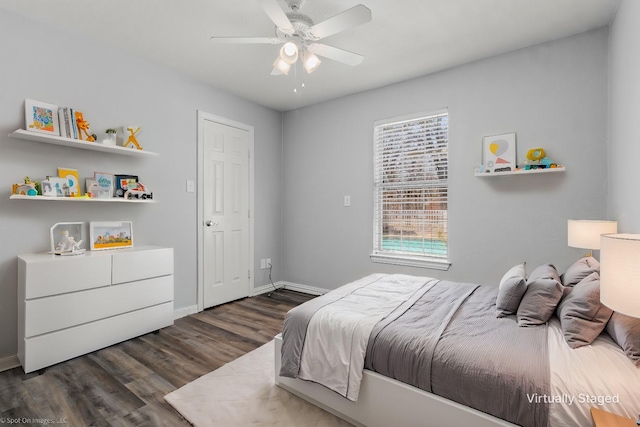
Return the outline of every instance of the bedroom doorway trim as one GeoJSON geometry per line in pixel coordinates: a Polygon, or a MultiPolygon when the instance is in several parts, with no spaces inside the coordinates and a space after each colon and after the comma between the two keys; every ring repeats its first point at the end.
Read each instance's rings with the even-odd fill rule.
{"type": "Polygon", "coordinates": [[[197,116],[197,221],[197,312],[203,311],[205,307],[204,287],[205,281],[205,264],[204,255],[205,233],[207,228],[204,208],[204,189],[205,157],[204,142],[205,120],[246,131],[248,135],[248,202],[249,230],[248,255],[248,269],[246,273],[249,279],[249,284],[246,296],[251,296],[254,286],[254,220],[253,216],[254,204],[254,127],[246,124],[198,110],[197,116]]]}

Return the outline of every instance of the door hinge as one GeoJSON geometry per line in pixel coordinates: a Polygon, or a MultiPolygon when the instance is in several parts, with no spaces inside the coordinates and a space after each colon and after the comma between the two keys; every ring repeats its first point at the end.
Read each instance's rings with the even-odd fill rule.
{"type": "Polygon", "coordinates": [[[248,218],[251,218],[250,211],[249,209],[248,212],[248,218]]]}
{"type": "Polygon", "coordinates": [[[248,273],[248,277],[250,280],[251,276],[251,271],[249,268],[248,273]]]}

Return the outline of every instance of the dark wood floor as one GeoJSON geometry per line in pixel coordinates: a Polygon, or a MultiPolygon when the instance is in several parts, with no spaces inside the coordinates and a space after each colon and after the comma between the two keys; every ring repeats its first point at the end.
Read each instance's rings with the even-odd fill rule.
{"type": "Polygon", "coordinates": [[[190,426],[162,397],[168,393],[268,342],[281,331],[284,314],[290,309],[312,298],[312,296],[280,289],[270,297],[262,295],[226,304],[177,320],[173,326],[113,346],[48,368],[42,373],[24,374],[21,367],[0,373],[0,424],[27,425],[42,426],[46,422],[72,426],[190,426]]]}

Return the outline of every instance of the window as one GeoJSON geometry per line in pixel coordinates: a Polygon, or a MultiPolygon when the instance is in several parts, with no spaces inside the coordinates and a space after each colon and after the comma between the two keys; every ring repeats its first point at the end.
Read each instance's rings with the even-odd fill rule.
{"type": "Polygon", "coordinates": [[[432,113],[414,115],[378,121],[374,125],[374,250],[371,256],[373,261],[386,263],[442,269],[448,269],[448,222],[447,218],[448,180],[448,111],[443,110],[432,113]]]}

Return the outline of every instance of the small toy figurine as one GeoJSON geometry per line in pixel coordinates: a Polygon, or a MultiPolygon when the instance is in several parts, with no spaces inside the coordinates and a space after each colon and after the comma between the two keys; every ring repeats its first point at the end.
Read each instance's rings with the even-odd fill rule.
{"type": "Polygon", "coordinates": [[[79,138],[81,141],[83,132],[86,136],[86,141],[92,142],[96,141],[96,136],[88,133],[89,128],[89,124],[84,118],[82,113],[76,111],[76,123],[78,128],[79,134],[79,138]]]}
{"type": "Polygon", "coordinates": [[[68,230],[62,230],[62,239],[56,247],[56,254],[79,255],[86,251],[80,248],[82,240],[76,242],[73,236],[70,236],[68,230]]]}
{"type": "Polygon", "coordinates": [[[38,195],[39,191],[39,183],[36,182],[32,182],[27,175],[24,179],[24,183],[13,184],[12,189],[12,194],[19,195],[23,195],[34,196],[38,195]]]}
{"type": "Polygon", "coordinates": [[[129,145],[130,144],[135,146],[138,150],[142,150],[143,149],[139,144],[135,136],[135,135],[140,129],[140,127],[135,128],[135,131],[133,127],[127,127],[126,129],[130,134],[130,135],[124,145],[124,147],[128,147],[129,145]]]}
{"type": "Polygon", "coordinates": [[[149,199],[153,199],[153,193],[147,190],[146,186],[139,182],[137,182],[134,188],[130,185],[128,190],[124,194],[124,198],[129,200],[136,199],[140,199],[144,200],[149,199]]]}
{"type": "Polygon", "coordinates": [[[529,150],[526,155],[526,158],[532,161],[538,161],[546,156],[546,154],[543,148],[535,148],[529,150]]]}

